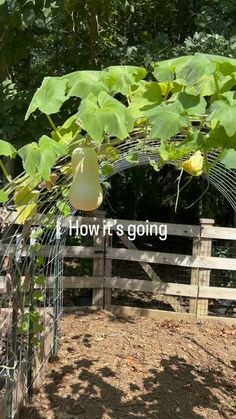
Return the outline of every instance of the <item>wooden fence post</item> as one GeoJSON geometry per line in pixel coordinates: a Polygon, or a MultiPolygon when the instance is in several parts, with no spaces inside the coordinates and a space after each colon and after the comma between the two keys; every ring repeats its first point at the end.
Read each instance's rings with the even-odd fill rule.
{"type": "MultiPolygon", "coordinates": [[[[93,243],[95,249],[94,250],[98,252],[99,257],[94,257],[93,260],[93,276],[96,277],[104,277],[105,272],[104,271],[104,260],[105,242],[105,238],[103,235],[103,230],[101,227],[99,230],[99,234],[94,236],[93,243]]],[[[93,290],[92,301],[92,305],[94,306],[98,306],[102,308],[103,308],[104,300],[104,292],[103,287],[99,288],[94,288],[93,290]]],[[[106,211],[95,211],[94,213],[94,217],[101,218],[101,222],[105,217],[106,211]]]]}
{"type": "MultiPolygon", "coordinates": [[[[200,239],[194,239],[193,242],[193,253],[192,251],[193,256],[201,256],[210,257],[212,252],[212,239],[206,238],[201,237],[203,228],[206,226],[213,226],[215,220],[202,218],[200,220],[201,230],[200,235],[200,239]]],[[[205,286],[210,286],[210,277],[211,269],[196,268],[192,268],[191,273],[191,285],[197,285],[198,287],[205,286]]],[[[208,316],[208,299],[203,299],[197,297],[196,301],[195,299],[190,300],[190,307],[189,311],[197,316],[208,316]]]]}
{"type": "MultiPolygon", "coordinates": [[[[192,255],[195,256],[199,256],[200,254],[201,237],[197,238],[195,238],[193,239],[192,250],[192,255]]],[[[199,268],[191,268],[191,285],[198,285],[199,268]]],[[[197,314],[197,298],[190,298],[189,303],[189,313],[192,314],[197,314]]]]}
{"type": "MultiPolygon", "coordinates": [[[[104,288],[104,309],[106,309],[106,305],[107,306],[111,305],[111,299],[112,289],[110,288],[104,288]]],[[[105,277],[112,277],[112,259],[107,259],[106,257],[105,262],[105,277]]],[[[112,247],[112,242],[113,236],[106,234],[105,249],[106,252],[107,247],[112,247]]]]}

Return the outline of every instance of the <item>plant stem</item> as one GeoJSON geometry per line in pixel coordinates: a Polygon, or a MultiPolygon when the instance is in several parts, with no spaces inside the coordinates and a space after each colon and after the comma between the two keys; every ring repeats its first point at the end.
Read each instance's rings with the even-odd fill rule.
{"type": "Polygon", "coordinates": [[[219,84],[218,82],[216,73],[214,73],[214,80],[216,88],[216,92],[218,95],[220,91],[219,84]]]}
{"type": "Polygon", "coordinates": [[[167,88],[163,101],[165,101],[166,103],[170,90],[170,84],[171,83],[167,82],[167,88]]]}
{"type": "Polygon", "coordinates": [[[59,140],[63,140],[63,138],[60,133],[56,126],[55,125],[51,117],[49,116],[51,115],[46,115],[48,120],[49,120],[49,122],[53,129],[59,140]]]}
{"type": "Polygon", "coordinates": [[[176,197],[175,208],[175,214],[177,211],[178,204],[180,192],[181,188],[180,190],[180,184],[183,173],[183,168],[181,168],[180,174],[178,178],[177,189],[176,197]]]}
{"type": "Polygon", "coordinates": [[[12,180],[11,176],[9,175],[6,169],[4,164],[3,163],[1,159],[0,160],[0,166],[5,176],[8,181],[9,182],[13,181],[12,180]]]}

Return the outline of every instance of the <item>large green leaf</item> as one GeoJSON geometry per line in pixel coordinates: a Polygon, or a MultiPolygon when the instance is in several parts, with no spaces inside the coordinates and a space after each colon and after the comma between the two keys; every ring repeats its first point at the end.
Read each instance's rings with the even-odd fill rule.
{"type": "Polygon", "coordinates": [[[160,105],[151,110],[146,112],[146,115],[151,123],[152,127],[150,134],[150,138],[159,138],[164,140],[169,139],[179,133],[183,127],[187,127],[189,122],[187,116],[183,114],[183,108],[179,101],[169,105],[165,104],[160,105]]]}
{"type": "Polygon", "coordinates": [[[229,150],[228,150],[224,153],[222,158],[221,159],[221,163],[225,165],[228,169],[236,169],[236,150],[231,149],[229,150]]]}
{"type": "Polygon", "coordinates": [[[41,154],[39,148],[38,144],[36,142],[32,142],[32,143],[26,145],[19,149],[18,153],[22,159],[23,163],[24,170],[30,175],[34,175],[37,171],[37,169],[40,163],[41,154]]]}
{"type": "Polygon", "coordinates": [[[223,92],[227,92],[234,88],[236,85],[236,72],[231,75],[233,76],[224,76],[220,75],[218,82],[219,87],[219,91],[223,93],[223,92]]]}
{"type": "Polygon", "coordinates": [[[209,122],[210,120],[213,128],[214,128],[218,122],[223,126],[226,132],[229,137],[233,136],[236,132],[236,103],[235,105],[231,105],[222,100],[218,100],[213,103],[211,108],[211,112],[208,118],[209,122]]]}
{"type": "Polygon", "coordinates": [[[204,56],[209,59],[213,62],[219,65],[219,63],[229,63],[236,66],[236,59],[220,55],[212,54],[206,54],[205,52],[204,56]]]}
{"type": "MultiPolygon", "coordinates": [[[[79,135],[80,131],[79,127],[76,121],[77,119],[77,114],[75,114],[68,118],[61,127],[58,128],[58,130],[63,140],[62,140],[65,144],[69,144],[74,137],[78,135],[79,135]]],[[[53,130],[51,134],[53,139],[58,142],[58,138],[56,133],[53,130]]]]}
{"type": "Polygon", "coordinates": [[[130,112],[135,119],[143,117],[145,111],[161,103],[162,99],[162,92],[159,83],[155,82],[148,82],[142,81],[138,87],[135,87],[131,93],[130,98],[130,104],[128,108],[130,112]]]}
{"type": "Polygon", "coordinates": [[[25,119],[27,119],[34,111],[38,109],[42,112],[48,115],[56,113],[59,111],[63,103],[67,100],[66,91],[67,84],[67,80],[59,77],[45,77],[41,86],[41,87],[37,90],[32,99],[26,114],[25,119]]]}
{"type": "Polygon", "coordinates": [[[194,86],[186,86],[186,90],[185,88],[186,93],[190,94],[191,95],[210,96],[216,93],[216,86],[214,76],[212,75],[203,75],[196,83],[194,86]]]}
{"type": "Polygon", "coordinates": [[[209,132],[210,133],[205,136],[206,140],[204,146],[204,148],[208,150],[211,149],[221,148],[222,149],[235,149],[236,151],[236,132],[233,136],[229,137],[226,132],[224,128],[221,126],[217,126],[209,132]]]}
{"type": "Polygon", "coordinates": [[[0,156],[4,156],[15,157],[17,154],[17,152],[15,148],[9,143],[3,140],[0,140],[0,156]]]}
{"type": "MultiPolygon", "coordinates": [[[[232,75],[236,70],[236,63],[230,62],[223,60],[225,61],[220,62],[218,66],[219,70],[223,75],[224,76],[232,75]]],[[[222,57],[223,59],[226,57],[222,57]]]]}
{"type": "Polygon", "coordinates": [[[101,73],[100,71],[91,70],[89,71],[84,70],[82,71],[77,71],[66,75],[61,78],[68,81],[68,97],[74,96],[79,97],[83,99],[91,93],[92,93],[96,96],[102,91],[107,91],[108,89],[102,81],[100,81],[101,73]]]}
{"type": "Polygon", "coordinates": [[[36,142],[25,145],[18,152],[23,161],[23,166],[25,170],[29,175],[33,176],[36,174],[42,175],[43,179],[48,180],[50,176],[52,167],[60,156],[66,155],[67,149],[65,145],[61,143],[58,143],[45,135],[40,138],[39,144],[35,143],[36,142]]]}
{"type": "Polygon", "coordinates": [[[194,85],[203,75],[209,75],[213,74],[216,68],[216,67],[215,63],[203,54],[197,53],[192,57],[191,57],[187,63],[181,68],[176,72],[178,78],[183,79],[186,83],[190,85],[194,85]]]}
{"type": "Polygon", "coordinates": [[[178,100],[182,105],[184,109],[188,114],[193,116],[197,116],[205,114],[207,103],[205,99],[199,95],[191,95],[184,92],[179,92],[171,97],[171,101],[176,100],[178,100]]]}
{"type": "Polygon", "coordinates": [[[101,143],[105,134],[116,136],[117,138],[122,139],[128,136],[133,129],[134,124],[134,120],[126,107],[121,103],[107,94],[106,92],[101,92],[97,99],[92,95],[82,101],[79,108],[78,117],[78,122],[82,127],[89,134],[92,139],[98,143],[101,143]]]}
{"type": "Polygon", "coordinates": [[[175,73],[181,69],[189,60],[192,56],[181,56],[183,57],[179,57],[162,61],[158,62],[155,63],[153,73],[155,78],[160,82],[170,82],[174,80],[175,78],[175,73]]]}
{"type": "Polygon", "coordinates": [[[234,91],[229,91],[222,93],[220,96],[221,98],[226,99],[227,103],[231,105],[236,105],[236,92],[234,91]]]}
{"type": "Polygon", "coordinates": [[[67,154],[67,149],[65,145],[61,143],[58,143],[45,135],[40,138],[39,142],[39,146],[41,154],[40,163],[38,169],[39,174],[41,174],[44,179],[48,180],[51,174],[51,169],[58,159],[58,158],[67,154]]]}
{"type": "Polygon", "coordinates": [[[112,66],[102,71],[101,76],[101,80],[109,90],[110,94],[114,95],[117,93],[121,93],[126,96],[129,94],[130,86],[137,83],[144,78],[147,72],[144,68],[132,66],[112,66]]]}
{"type": "Polygon", "coordinates": [[[175,67],[170,68],[172,67],[165,65],[161,65],[161,63],[154,67],[154,69],[153,73],[155,78],[160,82],[169,82],[173,81],[175,77],[174,68],[175,67]]]}

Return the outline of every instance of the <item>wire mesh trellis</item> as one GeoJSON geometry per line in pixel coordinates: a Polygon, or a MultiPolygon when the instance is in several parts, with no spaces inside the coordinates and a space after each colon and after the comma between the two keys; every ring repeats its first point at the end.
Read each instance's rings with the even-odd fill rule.
{"type": "Polygon", "coordinates": [[[62,253],[66,237],[65,229],[61,229],[58,239],[56,220],[60,212],[55,206],[50,215],[51,203],[39,205],[41,215],[34,215],[22,225],[17,221],[20,214],[15,212],[9,212],[9,207],[1,210],[1,290],[0,307],[3,319],[1,327],[0,354],[0,374],[2,386],[2,397],[5,401],[4,417],[13,419],[20,403],[31,396],[33,383],[37,380],[43,366],[50,355],[57,353],[58,343],[58,322],[62,312],[63,298],[62,275],[63,266],[62,253]],[[23,381],[23,388],[19,387],[23,381]]]}
{"type": "MultiPolygon", "coordinates": [[[[68,157],[59,160],[54,169],[54,173],[59,177],[55,186],[53,185],[49,193],[44,182],[38,185],[39,198],[37,204],[38,214],[34,213],[33,203],[29,202],[27,206],[31,211],[31,217],[22,225],[16,223],[20,214],[15,212],[14,193],[19,185],[23,184],[30,189],[32,182],[25,173],[13,180],[11,184],[7,185],[8,193],[11,197],[9,202],[1,208],[1,285],[0,312],[2,323],[0,334],[0,388],[6,401],[6,418],[13,419],[20,398],[24,398],[31,395],[33,383],[49,356],[56,353],[58,348],[58,323],[62,313],[63,291],[62,277],[63,269],[63,253],[67,232],[65,227],[60,229],[60,238],[58,234],[57,221],[65,209],[68,215],[73,213],[73,209],[69,206],[66,193],[60,194],[60,186],[66,192],[71,181],[71,175],[60,170],[63,164],[68,164],[68,157]],[[44,353],[38,364],[37,375],[33,368],[35,353],[42,347],[48,336],[52,336],[52,344],[48,353],[44,353]],[[26,378],[24,388],[21,392],[17,386],[18,378],[22,371],[25,371],[26,378]],[[47,326],[44,332],[39,326],[43,324],[47,326]]],[[[126,143],[117,146],[118,157],[114,164],[113,173],[107,176],[101,176],[101,182],[117,173],[134,166],[148,164],[150,160],[159,160],[157,151],[160,145],[160,141],[146,140],[141,145],[138,138],[133,136],[126,143]],[[139,156],[139,162],[134,164],[125,158],[135,151],[139,156]]],[[[235,171],[226,169],[221,163],[214,164],[209,173],[202,175],[208,178],[209,182],[224,195],[234,210],[236,210],[236,180],[235,171]]],[[[209,164],[213,163],[217,157],[217,152],[210,152],[208,156],[209,164]]],[[[190,273],[186,272],[182,277],[188,283],[190,273]]],[[[26,204],[22,201],[22,212],[25,211],[26,204]]]]}

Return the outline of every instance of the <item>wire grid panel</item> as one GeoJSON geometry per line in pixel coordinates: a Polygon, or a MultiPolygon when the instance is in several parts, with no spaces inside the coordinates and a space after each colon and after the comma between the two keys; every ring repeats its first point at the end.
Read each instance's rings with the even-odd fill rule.
{"type": "Polygon", "coordinates": [[[52,352],[56,353],[58,345],[58,322],[62,313],[63,301],[63,286],[62,282],[63,268],[63,251],[66,237],[65,230],[61,229],[59,239],[57,233],[57,229],[54,221],[44,216],[50,208],[41,208],[41,220],[33,216],[29,223],[17,224],[17,220],[12,220],[8,223],[9,212],[2,221],[1,244],[1,268],[0,272],[1,282],[0,313],[2,320],[0,338],[0,381],[2,385],[2,399],[4,398],[6,406],[6,418],[13,418],[21,401],[31,395],[33,384],[38,377],[44,364],[52,352]]]}
{"type": "MultiPolygon", "coordinates": [[[[236,272],[228,270],[216,270],[212,269],[210,276],[210,286],[215,287],[225,287],[235,289],[236,287],[236,272]]],[[[223,299],[213,300],[209,302],[209,312],[214,315],[231,317],[236,318],[236,301],[233,299],[223,299]]],[[[236,258],[236,245],[234,242],[225,240],[214,240],[212,246],[212,255],[215,256],[225,258],[236,258]]]]}

